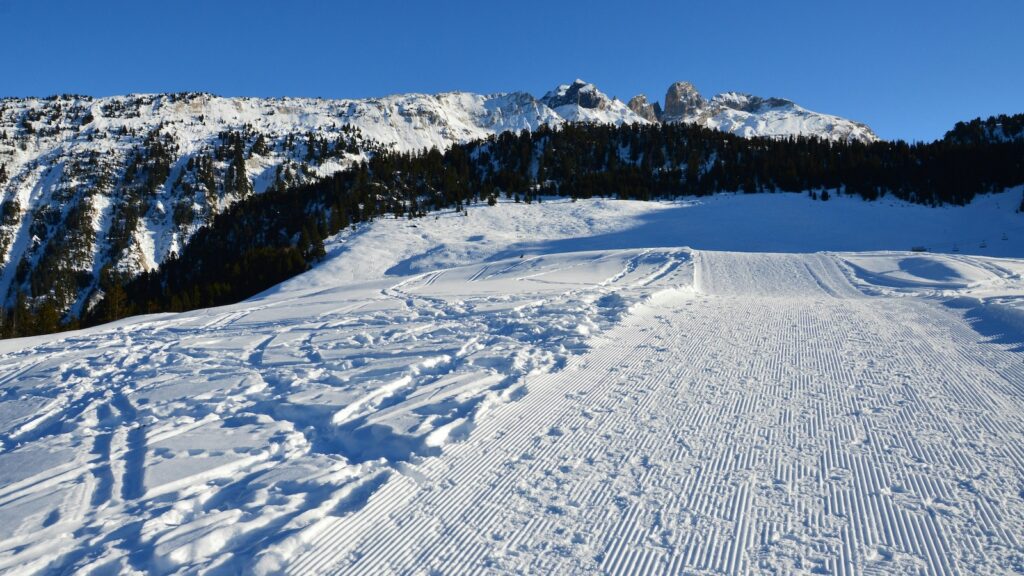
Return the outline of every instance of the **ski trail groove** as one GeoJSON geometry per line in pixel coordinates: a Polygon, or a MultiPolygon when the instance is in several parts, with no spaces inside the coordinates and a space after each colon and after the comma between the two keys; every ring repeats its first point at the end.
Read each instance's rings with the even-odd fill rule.
{"type": "Polygon", "coordinates": [[[852,286],[837,259],[830,255],[737,254],[701,252],[694,258],[696,293],[679,290],[639,306],[591,350],[570,360],[562,371],[530,378],[527,395],[488,414],[465,442],[453,445],[441,456],[408,465],[416,473],[396,475],[353,514],[323,519],[304,551],[288,567],[289,573],[544,573],[815,572],[840,574],[877,573],[997,573],[1020,567],[1024,534],[1024,450],[1023,397],[1024,376],[1019,355],[983,340],[957,312],[928,299],[869,297],[852,286]]]}

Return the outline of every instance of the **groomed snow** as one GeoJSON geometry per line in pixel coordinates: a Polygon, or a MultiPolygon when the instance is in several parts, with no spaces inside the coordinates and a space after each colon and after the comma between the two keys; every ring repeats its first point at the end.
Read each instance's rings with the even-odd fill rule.
{"type": "Polygon", "coordinates": [[[666,204],[602,200],[482,207],[415,220],[380,220],[329,240],[329,258],[315,269],[242,304],[190,313],[141,317],[83,332],[0,342],[0,571],[102,573],[673,573],[685,572],[990,573],[1013,571],[1024,556],[1024,441],[1023,282],[1024,231],[1017,189],[962,208],[931,208],[842,198],[817,203],[802,195],[728,195],[666,204]],[[907,252],[916,245],[946,254],[907,252]]]}

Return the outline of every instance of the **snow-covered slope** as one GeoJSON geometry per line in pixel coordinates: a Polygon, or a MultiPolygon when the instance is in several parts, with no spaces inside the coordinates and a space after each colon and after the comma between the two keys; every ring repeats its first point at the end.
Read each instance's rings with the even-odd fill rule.
{"type": "Polygon", "coordinates": [[[656,103],[651,104],[643,94],[630,100],[630,108],[649,120],[656,120],[668,123],[689,123],[746,137],[763,136],[774,137],[800,135],[812,135],[832,140],[870,142],[879,140],[872,130],[864,124],[836,116],[810,111],[788,100],[777,98],[766,98],[734,92],[721,93],[707,101],[691,83],[678,82],[671,85],[666,95],[664,111],[656,103]]]}
{"type": "MultiPolygon", "coordinates": [[[[505,131],[533,130],[566,122],[633,123],[658,122],[661,109],[635,100],[631,106],[606,96],[593,85],[579,80],[560,86],[539,99],[523,92],[485,95],[468,93],[408,94],[361,100],[227,98],[195,93],[120,96],[101,98],[67,95],[48,98],[9,98],[0,100],[0,304],[11,304],[19,290],[37,295],[56,285],[57,308],[77,312],[96,294],[105,269],[130,276],[155,267],[180,249],[197,229],[240,198],[272,188],[283,188],[325,177],[382,148],[414,151],[482,138],[505,131]]],[[[840,139],[874,140],[873,134],[860,124],[807,111],[787,101],[726,94],[706,102],[692,89],[689,103],[679,99],[687,85],[678,84],[671,90],[663,120],[692,122],[746,136],[808,134],[840,139]]]]}
{"type": "Polygon", "coordinates": [[[483,95],[465,93],[411,94],[363,100],[225,98],[192,93],[164,95],[131,95],[96,99],[76,96],[0,100],[0,303],[12,299],[16,290],[29,286],[60,285],[59,304],[80,307],[96,286],[105,265],[128,274],[150,269],[178,251],[196,229],[238,199],[273,187],[282,188],[324,177],[383,147],[406,151],[445,147],[507,130],[532,130],[543,124],[557,125],[565,119],[526,93],[483,95]]]}
{"type": "Polygon", "coordinates": [[[731,92],[717,95],[710,100],[706,109],[693,116],[679,121],[699,124],[707,127],[733,133],[746,137],[755,136],[819,135],[832,140],[869,142],[877,140],[877,136],[864,124],[835,116],[807,110],[790,101],[776,98],[764,98],[731,92]]]}
{"type": "Polygon", "coordinates": [[[482,138],[505,131],[535,130],[541,125],[559,125],[564,119],[528,94],[518,93],[483,95],[460,92],[436,94],[407,94],[367,100],[343,101],[328,101],[328,115],[359,128],[362,133],[372,140],[402,151],[415,151],[434,147],[444,150],[453,144],[482,138]]]}
{"type": "Polygon", "coordinates": [[[1011,571],[1024,551],[1022,440],[1024,315],[1024,229],[1016,224],[1019,189],[964,206],[939,208],[838,198],[823,203],[801,195],[725,195],[685,202],[567,201],[475,207],[419,220],[379,220],[331,239],[321,266],[247,302],[216,309],[135,318],[85,331],[0,342],[0,572],[93,573],[594,573],[765,572],[996,573],[1011,571]],[[951,223],[989,240],[946,248],[951,223]],[[922,244],[948,254],[885,252],[922,244]],[[823,248],[874,252],[820,253],[823,248]]]}

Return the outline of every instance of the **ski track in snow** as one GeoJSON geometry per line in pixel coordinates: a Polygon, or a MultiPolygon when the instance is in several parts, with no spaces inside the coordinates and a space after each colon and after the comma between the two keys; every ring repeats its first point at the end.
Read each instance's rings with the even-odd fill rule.
{"type": "Polygon", "coordinates": [[[557,573],[804,572],[831,573],[991,573],[1020,568],[1024,511],[1021,496],[1024,427],[1020,421],[1024,374],[1019,355],[987,344],[951,310],[936,303],[909,299],[867,297],[851,285],[838,259],[828,255],[793,256],[702,252],[696,257],[699,291],[666,291],[640,307],[596,347],[572,360],[565,370],[531,379],[528,395],[481,424],[470,439],[416,468],[418,474],[389,483],[358,514],[329,520],[290,568],[292,573],[497,572],[557,573]]]}
{"type": "MultiPolygon", "coordinates": [[[[723,573],[999,573],[1024,570],[1024,363],[1024,260],[967,255],[890,252],[773,254],[663,248],[700,225],[687,206],[597,202],[545,206],[545,221],[532,227],[530,209],[501,207],[411,224],[388,220],[330,243],[332,258],[313,271],[241,304],[187,313],[139,317],[91,330],[6,343],[0,355],[0,573],[723,573]]],[[[902,243],[956,215],[939,210],[897,240],[902,243]]],[[[701,236],[711,242],[759,242],[754,230],[701,236]]],[[[725,215],[727,199],[707,201],[706,210],[725,215]]],[[[996,247],[1009,254],[1019,242],[1015,237],[996,247]]]]}
{"type": "Polygon", "coordinates": [[[566,257],[532,257],[363,284],[349,288],[288,293],[287,297],[147,321],[81,338],[72,337],[2,358],[0,370],[4,395],[0,461],[0,567],[45,570],[132,569],[168,572],[210,564],[227,572],[263,569],[291,533],[302,534],[327,515],[343,515],[359,507],[405,463],[440,454],[445,444],[465,438],[481,414],[523,395],[522,376],[557,369],[627,311],[626,307],[688,274],[686,250],[634,250],[566,257]]]}

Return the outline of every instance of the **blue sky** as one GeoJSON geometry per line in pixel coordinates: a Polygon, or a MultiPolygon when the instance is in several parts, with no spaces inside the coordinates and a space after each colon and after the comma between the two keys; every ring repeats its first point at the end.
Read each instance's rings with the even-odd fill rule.
{"type": "Polygon", "coordinates": [[[640,92],[661,101],[669,83],[688,79],[708,96],[726,89],[789,98],[809,108],[867,122],[882,137],[925,141],[940,137],[957,120],[1000,113],[1024,113],[1024,0],[920,1],[735,1],[694,2],[604,1],[401,1],[321,2],[312,0],[231,2],[206,1],[0,0],[0,96],[46,95],[67,92],[97,95],[166,91],[210,91],[221,95],[359,97],[405,92],[524,90],[539,95],[560,83],[581,77],[624,100],[640,92]]]}

